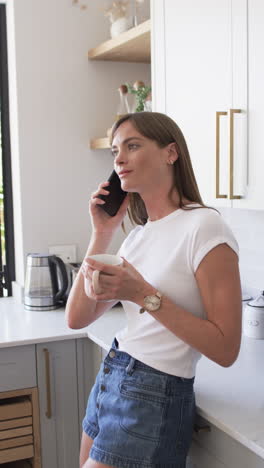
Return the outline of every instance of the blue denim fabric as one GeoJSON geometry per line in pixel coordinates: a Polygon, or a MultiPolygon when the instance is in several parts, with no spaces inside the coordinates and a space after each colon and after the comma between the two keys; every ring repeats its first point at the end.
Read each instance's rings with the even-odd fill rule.
{"type": "Polygon", "coordinates": [[[114,340],[112,347],[101,365],[100,370],[90,394],[85,417],[83,421],[83,430],[95,441],[90,451],[90,457],[95,460],[119,468],[186,468],[186,459],[192,436],[195,407],[195,401],[193,389],[194,378],[190,379],[172,376],[154,369],[133,358],[126,353],[118,350],[116,340],[114,340]]]}

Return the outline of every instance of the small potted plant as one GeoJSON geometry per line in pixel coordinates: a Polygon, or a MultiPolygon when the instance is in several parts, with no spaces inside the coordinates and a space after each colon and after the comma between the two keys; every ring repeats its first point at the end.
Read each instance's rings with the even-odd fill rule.
{"type": "MultiPolygon", "coordinates": [[[[147,110],[145,105],[146,101],[150,99],[151,93],[151,88],[150,86],[146,86],[144,82],[142,81],[137,80],[131,87],[131,85],[127,83],[126,85],[128,90],[128,93],[133,94],[135,97],[135,101],[134,105],[132,109],[132,112],[141,112],[145,110],[147,110]]],[[[150,109],[149,105],[148,107],[148,111],[150,109]]]]}

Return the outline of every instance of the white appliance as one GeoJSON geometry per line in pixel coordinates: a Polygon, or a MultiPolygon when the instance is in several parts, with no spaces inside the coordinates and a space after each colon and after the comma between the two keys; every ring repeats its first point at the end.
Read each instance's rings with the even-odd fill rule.
{"type": "Polygon", "coordinates": [[[264,339],[264,290],[258,297],[248,302],[244,309],[243,314],[243,332],[246,336],[257,339],[264,339]]]}

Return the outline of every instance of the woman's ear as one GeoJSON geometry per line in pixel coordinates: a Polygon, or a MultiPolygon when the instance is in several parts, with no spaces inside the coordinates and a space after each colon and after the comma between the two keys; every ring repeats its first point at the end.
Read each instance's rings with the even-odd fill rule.
{"type": "Polygon", "coordinates": [[[179,157],[175,142],[172,143],[171,143],[167,146],[168,154],[168,162],[169,164],[173,164],[178,158],[179,157]]]}

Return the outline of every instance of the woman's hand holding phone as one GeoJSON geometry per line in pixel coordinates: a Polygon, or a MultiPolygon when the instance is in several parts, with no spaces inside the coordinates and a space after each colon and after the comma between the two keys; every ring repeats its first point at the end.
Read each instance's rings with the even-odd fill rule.
{"type": "Polygon", "coordinates": [[[112,233],[118,228],[119,228],[126,214],[127,209],[129,204],[128,196],[126,196],[119,209],[115,216],[111,216],[108,214],[101,208],[106,202],[99,197],[99,195],[103,195],[107,197],[109,195],[109,191],[107,189],[110,184],[109,181],[100,184],[97,190],[93,193],[92,193],[89,205],[89,212],[90,212],[93,230],[96,233],[103,232],[107,232],[112,233]]]}

